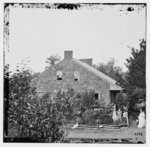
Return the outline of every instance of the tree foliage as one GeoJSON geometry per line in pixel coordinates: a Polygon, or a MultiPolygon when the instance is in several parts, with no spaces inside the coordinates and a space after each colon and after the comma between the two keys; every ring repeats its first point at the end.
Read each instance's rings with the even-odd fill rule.
{"type": "MultiPolygon", "coordinates": [[[[15,73],[10,76],[5,76],[5,82],[7,77],[9,88],[9,93],[8,97],[4,97],[4,106],[9,109],[7,109],[8,115],[7,114],[8,120],[8,132],[7,136],[9,137],[16,138],[28,138],[33,141],[38,142],[58,142],[62,140],[63,138],[63,133],[60,129],[61,125],[59,114],[60,114],[60,110],[59,112],[57,104],[53,105],[52,103],[48,103],[47,98],[49,97],[44,95],[42,99],[40,99],[36,94],[35,87],[31,87],[31,81],[33,77],[30,71],[28,70],[21,70],[21,72],[18,68],[15,73]],[[7,105],[6,103],[7,100],[7,105]]],[[[5,75],[9,74],[5,71],[5,75]]]]}
{"type": "Polygon", "coordinates": [[[4,98],[9,103],[4,102],[5,107],[9,109],[7,110],[8,114],[7,116],[8,120],[8,132],[7,136],[14,138],[28,138],[32,141],[37,142],[59,142],[63,141],[63,137],[64,135],[62,130],[61,132],[61,127],[63,123],[67,122],[76,121],[76,112],[84,110],[91,109],[94,104],[94,91],[82,93],[75,93],[73,89],[69,89],[65,92],[66,91],[59,91],[56,96],[51,96],[48,92],[41,98],[39,98],[34,87],[31,87],[31,82],[35,75],[28,70],[21,70],[17,69],[15,73],[9,76],[8,67],[5,68],[5,81],[7,81],[9,85],[9,95],[4,98]]]}
{"type": "Polygon", "coordinates": [[[132,57],[130,57],[130,58],[125,61],[127,61],[126,65],[128,69],[127,84],[128,89],[140,88],[144,88],[145,89],[146,87],[145,78],[146,58],[146,43],[143,39],[140,44],[140,50],[132,48],[131,51],[132,49],[131,55],[132,53],[132,57]]]}
{"type": "Polygon", "coordinates": [[[97,65],[95,65],[96,69],[97,69],[103,73],[107,75],[118,82],[119,85],[123,86],[124,84],[124,74],[121,67],[115,65],[115,61],[113,58],[109,61],[107,62],[109,63],[103,64],[105,63],[100,63],[97,65]]]}
{"type": "Polygon", "coordinates": [[[60,61],[61,57],[57,54],[55,55],[51,55],[51,56],[47,58],[46,62],[48,65],[46,68],[53,66],[59,61],[60,61]]]}
{"type": "Polygon", "coordinates": [[[119,93],[118,93],[115,99],[115,102],[114,102],[117,106],[117,108],[121,108],[122,109],[124,107],[128,107],[128,102],[129,104],[127,94],[122,92],[121,92],[119,93]]]}
{"type": "Polygon", "coordinates": [[[95,102],[95,92],[92,90],[88,92],[89,91],[87,91],[81,94],[81,108],[86,109],[84,110],[89,109],[90,109],[94,106],[95,102]]]}
{"type": "Polygon", "coordinates": [[[126,78],[126,85],[125,85],[128,95],[128,96],[130,99],[130,107],[132,107],[141,100],[145,100],[146,94],[146,82],[145,78],[146,73],[145,68],[146,70],[146,42],[143,38],[140,43],[140,49],[138,49],[132,48],[131,51],[132,57],[131,57],[125,61],[127,61],[126,65],[128,69],[128,72],[126,78]]]}
{"type": "Polygon", "coordinates": [[[111,109],[109,108],[101,108],[97,109],[88,109],[83,113],[81,121],[83,124],[90,125],[96,125],[105,124],[109,124],[113,122],[112,118],[111,117],[111,109]]]}
{"type": "Polygon", "coordinates": [[[9,73],[10,75],[9,70],[9,65],[7,65],[9,64],[5,65],[4,70],[4,132],[5,134],[3,135],[8,135],[8,111],[9,103],[8,99],[9,95],[9,73]]]}
{"type": "Polygon", "coordinates": [[[73,119],[74,115],[74,106],[75,98],[75,94],[73,89],[68,89],[66,92],[62,91],[60,91],[58,92],[56,97],[53,99],[55,99],[55,103],[57,103],[58,109],[61,113],[62,115],[62,122],[71,121],[73,119]]]}

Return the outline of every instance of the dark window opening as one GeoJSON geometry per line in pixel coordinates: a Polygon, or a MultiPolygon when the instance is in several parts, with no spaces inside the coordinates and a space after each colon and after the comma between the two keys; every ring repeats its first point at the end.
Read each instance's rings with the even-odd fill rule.
{"type": "Polygon", "coordinates": [[[57,80],[62,80],[62,71],[57,71],[57,80]]]}
{"type": "Polygon", "coordinates": [[[78,79],[74,79],[74,81],[78,81],[78,79]]]}
{"type": "Polygon", "coordinates": [[[95,93],[95,100],[98,100],[98,93],[95,93]]]}
{"type": "Polygon", "coordinates": [[[57,80],[62,80],[62,78],[58,77],[57,76],[57,80]]]}
{"type": "Polygon", "coordinates": [[[74,81],[79,81],[79,73],[80,72],[76,71],[74,73],[74,81]]]}
{"type": "Polygon", "coordinates": [[[118,91],[110,91],[111,103],[116,103],[116,98],[118,91]]]}

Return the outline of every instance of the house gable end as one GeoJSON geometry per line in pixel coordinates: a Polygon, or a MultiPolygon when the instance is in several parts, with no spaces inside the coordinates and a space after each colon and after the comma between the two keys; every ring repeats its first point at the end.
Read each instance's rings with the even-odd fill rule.
{"type": "Polygon", "coordinates": [[[87,64],[82,62],[75,59],[72,60],[75,62],[86,69],[87,70],[99,78],[106,82],[110,84],[110,90],[122,90],[122,88],[116,84],[116,81],[108,76],[95,69],[94,67],[90,66],[87,64]]]}

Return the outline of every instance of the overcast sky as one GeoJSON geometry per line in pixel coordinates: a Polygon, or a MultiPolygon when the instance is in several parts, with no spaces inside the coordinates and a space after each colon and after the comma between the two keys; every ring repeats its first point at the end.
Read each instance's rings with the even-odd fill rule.
{"type": "Polygon", "coordinates": [[[14,70],[17,64],[21,62],[21,60],[29,57],[30,63],[28,63],[29,67],[35,72],[41,72],[45,70],[46,64],[45,62],[47,57],[54,54],[59,54],[63,60],[64,56],[64,50],[73,50],[73,57],[77,59],[84,58],[93,58],[93,63],[97,64],[101,62],[106,63],[112,58],[116,59],[116,64],[122,67],[124,71],[126,71],[125,64],[124,66],[125,61],[131,54],[131,50],[127,46],[139,48],[139,39],[145,38],[145,8],[139,9],[139,7],[135,5],[131,6],[133,11],[127,11],[129,5],[116,5],[110,6],[104,5],[100,5],[99,8],[90,8],[84,7],[80,10],[48,9],[41,9],[37,8],[33,9],[21,8],[10,8],[10,28],[9,43],[10,51],[6,55],[6,62],[10,64],[10,69],[14,70]]]}

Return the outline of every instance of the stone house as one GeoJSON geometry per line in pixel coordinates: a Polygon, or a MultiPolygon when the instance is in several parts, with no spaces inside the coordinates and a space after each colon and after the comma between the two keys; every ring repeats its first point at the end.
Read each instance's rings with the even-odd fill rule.
{"type": "Polygon", "coordinates": [[[77,60],[73,58],[73,51],[64,51],[64,59],[59,62],[55,65],[44,71],[36,80],[36,85],[37,91],[39,95],[42,95],[48,92],[52,94],[56,94],[59,90],[65,90],[69,88],[73,88],[75,92],[83,92],[91,90],[95,90],[95,98],[102,104],[106,106],[111,103],[111,98],[115,97],[116,93],[121,91],[122,89],[121,87],[117,85],[115,80],[106,75],[92,67],[92,59],[83,59],[77,60]]]}

